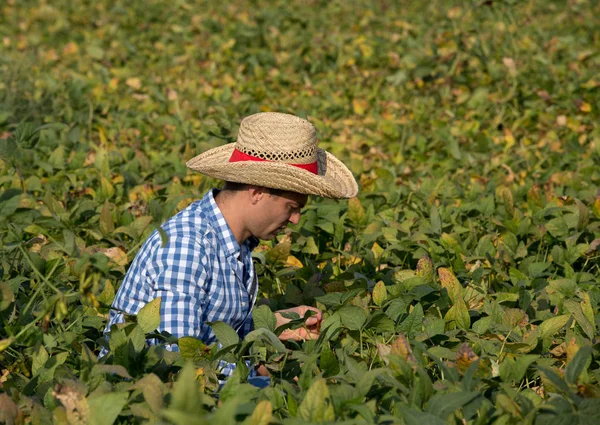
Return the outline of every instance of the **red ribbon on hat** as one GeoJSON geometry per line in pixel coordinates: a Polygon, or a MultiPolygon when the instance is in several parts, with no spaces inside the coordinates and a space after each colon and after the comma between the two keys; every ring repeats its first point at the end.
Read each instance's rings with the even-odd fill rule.
{"type": "MultiPolygon", "coordinates": [[[[245,161],[268,162],[274,162],[267,160],[247,154],[235,149],[234,150],[228,162],[241,162],[245,161]]],[[[318,174],[318,166],[317,161],[311,163],[305,164],[285,164],[289,165],[306,170],[316,175],[318,174]]]]}

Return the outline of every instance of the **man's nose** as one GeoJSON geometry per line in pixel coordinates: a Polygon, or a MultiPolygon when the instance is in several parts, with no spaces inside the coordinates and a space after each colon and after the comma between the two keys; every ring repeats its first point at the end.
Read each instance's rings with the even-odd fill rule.
{"type": "Polygon", "coordinates": [[[299,223],[300,217],[300,212],[298,211],[294,211],[290,216],[289,221],[294,225],[299,223]]]}

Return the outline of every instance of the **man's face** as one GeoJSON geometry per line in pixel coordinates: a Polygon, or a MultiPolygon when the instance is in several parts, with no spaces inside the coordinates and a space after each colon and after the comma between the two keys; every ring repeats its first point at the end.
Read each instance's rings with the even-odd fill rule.
{"type": "Polygon", "coordinates": [[[249,229],[252,235],[260,239],[267,240],[273,239],[276,235],[285,229],[289,223],[296,224],[299,222],[301,210],[307,202],[308,196],[303,194],[299,194],[294,192],[284,192],[277,194],[271,194],[266,190],[253,209],[249,222],[249,229]]]}

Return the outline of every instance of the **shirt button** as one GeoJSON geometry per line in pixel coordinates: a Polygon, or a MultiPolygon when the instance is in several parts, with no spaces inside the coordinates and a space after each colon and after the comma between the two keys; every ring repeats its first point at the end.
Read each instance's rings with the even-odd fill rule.
{"type": "Polygon", "coordinates": [[[246,302],[242,302],[242,306],[244,307],[248,304],[246,302]]]}

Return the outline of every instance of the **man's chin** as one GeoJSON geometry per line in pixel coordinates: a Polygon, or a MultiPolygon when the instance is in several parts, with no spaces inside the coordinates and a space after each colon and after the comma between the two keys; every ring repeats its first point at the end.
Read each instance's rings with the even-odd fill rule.
{"type": "Polygon", "coordinates": [[[257,235],[252,235],[261,240],[265,240],[266,241],[274,239],[277,235],[277,233],[267,233],[269,234],[257,235]]]}

